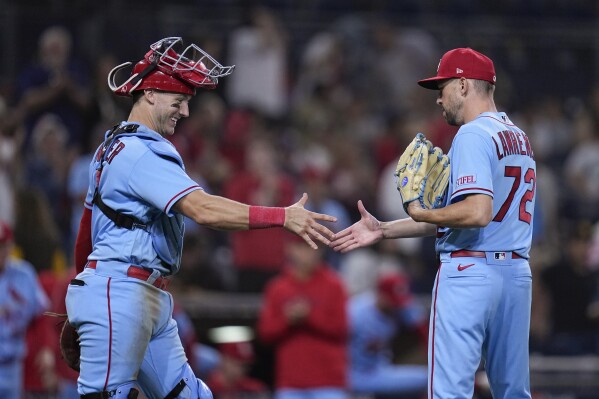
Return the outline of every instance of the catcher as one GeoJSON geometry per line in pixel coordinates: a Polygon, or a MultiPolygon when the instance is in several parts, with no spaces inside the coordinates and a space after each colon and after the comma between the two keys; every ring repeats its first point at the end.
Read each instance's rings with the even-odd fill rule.
{"type": "Polygon", "coordinates": [[[140,388],[148,399],[212,399],[211,391],[194,373],[188,363],[172,316],[173,298],[165,289],[170,277],[180,269],[185,216],[207,227],[226,230],[239,230],[282,227],[300,236],[307,244],[316,249],[315,239],[328,245],[332,232],[317,222],[324,221],[335,222],[335,217],[308,211],[303,207],[308,198],[306,194],[295,204],[284,208],[251,206],[207,193],[186,174],[181,157],[165,136],[174,134],[178,122],[189,115],[189,102],[198,88],[211,89],[216,87],[219,78],[230,74],[234,68],[221,65],[203,50],[194,44],[184,47],[180,37],[168,37],[153,44],[143,58],[133,66],[131,75],[119,85],[115,76],[132,63],[117,65],[108,75],[109,86],[116,95],[131,97],[133,106],[128,119],[107,132],[89,167],[89,186],[75,246],[75,262],[78,274],[69,285],[66,298],[68,318],[61,339],[63,355],[74,369],[80,368],[78,391],[82,399],[136,399],[140,388]]]}

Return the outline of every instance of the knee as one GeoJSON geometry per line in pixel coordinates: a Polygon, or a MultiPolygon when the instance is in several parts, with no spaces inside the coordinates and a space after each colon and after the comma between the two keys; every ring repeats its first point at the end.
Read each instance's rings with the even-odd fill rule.
{"type": "Polygon", "coordinates": [[[213,395],[207,385],[201,380],[197,378],[188,363],[187,364],[181,379],[171,391],[164,399],[213,399],[213,395]]]}
{"type": "Polygon", "coordinates": [[[137,399],[140,391],[136,387],[135,382],[128,382],[120,385],[115,389],[111,391],[93,392],[95,393],[81,394],[80,397],[82,399],[103,399],[107,398],[114,399],[137,399]]]}

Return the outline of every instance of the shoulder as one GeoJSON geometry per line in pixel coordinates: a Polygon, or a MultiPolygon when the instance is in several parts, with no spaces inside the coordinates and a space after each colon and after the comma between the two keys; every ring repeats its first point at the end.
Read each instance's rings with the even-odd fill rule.
{"type": "Polygon", "coordinates": [[[16,258],[9,258],[6,268],[6,272],[11,275],[17,278],[27,279],[31,279],[33,280],[37,278],[37,274],[32,264],[24,260],[16,258]]]}

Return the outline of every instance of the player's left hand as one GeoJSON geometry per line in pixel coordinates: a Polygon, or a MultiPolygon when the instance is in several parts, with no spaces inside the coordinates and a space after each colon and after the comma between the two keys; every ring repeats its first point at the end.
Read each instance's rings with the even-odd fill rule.
{"type": "Polygon", "coordinates": [[[314,249],[318,249],[318,245],[312,240],[315,239],[326,245],[330,244],[330,239],[333,237],[334,233],[326,227],[319,223],[319,221],[328,222],[334,222],[337,220],[335,217],[310,211],[304,208],[309,196],[305,192],[298,202],[290,206],[285,208],[285,222],[284,227],[304,239],[304,241],[314,249]]]}

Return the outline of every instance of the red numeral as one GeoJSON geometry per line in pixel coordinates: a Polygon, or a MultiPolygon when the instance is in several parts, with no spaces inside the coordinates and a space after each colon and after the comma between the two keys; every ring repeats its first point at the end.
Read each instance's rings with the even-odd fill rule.
{"type": "MultiPolygon", "coordinates": [[[[521,182],[522,171],[521,167],[510,166],[506,166],[504,176],[514,178],[514,180],[509,194],[496,215],[493,219],[493,221],[500,222],[503,220],[513,201],[521,182]]],[[[526,210],[527,203],[533,201],[536,183],[535,171],[531,168],[529,168],[524,175],[524,183],[532,183],[532,187],[524,193],[520,201],[519,208],[519,220],[530,224],[532,219],[531,213],[526,210]]]]}

